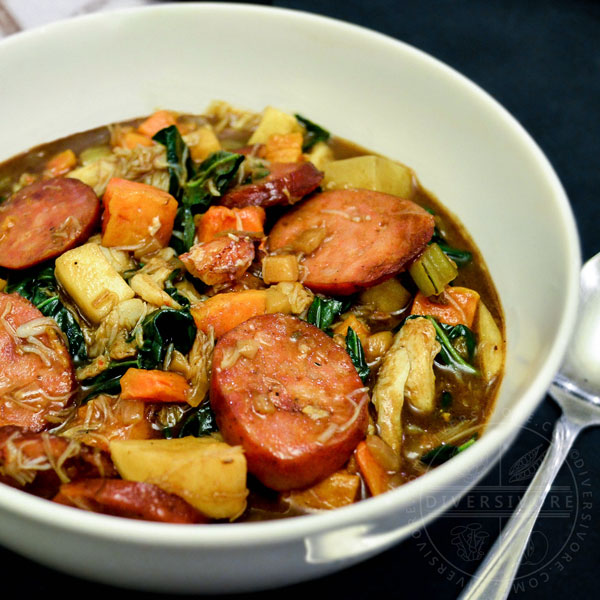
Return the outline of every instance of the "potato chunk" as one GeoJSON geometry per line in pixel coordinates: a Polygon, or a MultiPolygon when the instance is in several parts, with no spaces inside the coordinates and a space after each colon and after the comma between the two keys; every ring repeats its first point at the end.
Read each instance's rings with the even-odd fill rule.
{"type": "Polygon", "coordinates": [[[482,301],[480,301],[474,323],[474,330],[478,338],[477,355],[481,371],[483,376],[488,383],[499,375],[503,367],[504,357],[503,347],[504,341],[500,330],[491,314],[482,301]]]}
{"type": "Polygon", "coordinates": [[[119,303],[134,297],[134,292],[107,259],[98,245],[93,243],[88,243],[68,251],[57,258],[55,272],[57,280],[79,308],[84,316],[97,325],[119,303]]]}
{"type": "Polygon", "coordinates": [[[245,509],[248,492],[246,485],[247,470],[245,457],[240,446],[232,446],[209,437],[202,438],[187,437],[179,439],[142,440],[128,440],[111,442],[110,449],[111,457],[121,477],[126,480],[152,483],[166,491],[180,496],[207,516],[216,519],[234,519],[241,515],[245,509]]]}
{"type": "Polygon", "coordinates": [[[322,184],[324,189],[340,189],[361,188],[395,195],[409,200],[413,194],[413,175],[411,170],[403,165],[384,157],[369,155],[327,162],[323,167],[324,177],[322,184]]]}
{"type": "Polygon", "coordinates": [[[302,132],[302,128],[295,117],[276,108],[269,106],[264,110],[262,118],[257,128],[248,141],[249,144],[266,143],[269,139],[271,135],[276,134],[282,135],[291,133],[302,132]]]}

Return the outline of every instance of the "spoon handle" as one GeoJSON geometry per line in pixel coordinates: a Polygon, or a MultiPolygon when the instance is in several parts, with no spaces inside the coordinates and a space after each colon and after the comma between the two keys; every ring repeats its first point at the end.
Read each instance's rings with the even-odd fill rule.
{"type": "Polygon", "coordinates": [[[573,423],[563,414],[556,423],[551,442],[544,459],[517,508],[486,557],[469,583],[458,598],[461,600],[505,600],[508,596],[534,525],[552,484],[581,428],[573,423]]]}

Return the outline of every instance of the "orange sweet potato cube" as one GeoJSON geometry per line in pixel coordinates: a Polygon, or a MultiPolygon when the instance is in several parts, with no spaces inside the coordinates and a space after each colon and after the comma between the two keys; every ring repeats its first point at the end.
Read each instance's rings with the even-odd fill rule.
{"type": "Polygon", "coordinates": [[[104,212],[102,222],[102,245],[109,247],[121,246],[136,247],[155,240],[161,247],[165,247],[170,239],[178,206],[177,201],[169,193],[150,185],[134,182],[119,178],[112,178],[109,182],[103,197],[104,212]]]}

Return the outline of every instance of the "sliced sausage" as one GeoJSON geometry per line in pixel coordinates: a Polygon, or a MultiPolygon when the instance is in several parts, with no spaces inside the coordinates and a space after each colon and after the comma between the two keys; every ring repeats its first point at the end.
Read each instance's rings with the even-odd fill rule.
{"type": "Polygon", "coordinates": [[[0,481],[13,486],[22,488],[31,493],[50,499],[57,493],[62,482],[84,477],[116,477],[118,474],[108,454],[81,444],[73,440],[43,432],[28,432],[14,426],[0,427],[0,481]]]}
{"type": "Polygon", "coordinates": [[[316,292],[335,295],[347,295],[376,284],[396,274],[421,253],[433,235],[434,225],[433,216],[413,202],[392,195],[361,189],[327,191],[312,197],[279,219],[272,229],[268,239],[268,250],[271,252],[287,246],[293,247],[295,241],[306,231],[316,228],[325,229],[326,235],[317,248],[300,260],[305,271],[304,285],[316,292]]]}
{"type": "Polygon", "coordinates": [[[145,520],[172,523],[197,523],[208,522],[208,519],[179,496],[164,491],[154,484],[111,479],[92,478],[79,480],[74,482],[61,485],[59,493],[53,498],[55,502],[109,515],[145,520]]]}
{"type": "Polygon", "coordinates": [[[129,399],[102,394],[92,398],[85,403],[78,407],[72,418],[61,431],[67,436],[89,446],[108,452],[110,442],[114,440],[137,439],[149,439],[158,437],[158,432],[152,427],[152,421],[155,411],[155,405],[139,400],[129,399]]]}
{"type": "Polygon", "coordinates": [[[291,205],[316,189],[320,184],[323,178],[323,173],[316,168],[312,163],[307,161],[302,163],[271,163],[269,175],[253,183],[241,185],[232,189],[223,196],[221,204],[228,207],[260,206],[267,207],[277,205],[291,205]]]}
{"type": "Polygon", "coordinates": [[[12,269],[24,269],[61,254],[89,237],[99,217],[100,205],[98,198],[91,187],[76,179],[64,178],[54,178],[40,181],[25,187],[11,196],[7,201],[0,205],[0,266],[12,269]]]}
{"type": "Polygon", "coordinates": [[[210,396],[211,404],[222,435],[227,443],[244,447],[249,470],[266,486],[276,490],[296,489],[312,485],[343,466],[366,431],[368,395],[348,354],[321,330],[296,317],[277,313],[251,318],[230,331],[219,340],[214,351],[210,396]]]}
{"type": "Polygon", "coordinates": [[[75,381],[71,359],[60,332],[52,319],[47,318],[27,300],[17,294],[0,294],[0,426],[15,425],[33,431],[41,431],[50,422],[56,420],[56,414],[70,403],[75,387],[75,381]]]}

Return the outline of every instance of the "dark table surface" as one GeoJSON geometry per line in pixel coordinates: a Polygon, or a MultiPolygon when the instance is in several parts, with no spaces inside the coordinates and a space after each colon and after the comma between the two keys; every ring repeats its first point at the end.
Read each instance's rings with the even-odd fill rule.
{"type": "MultiPolygon", "coordinates": [[[[568,194],[579,227],[584,260],[600,250],[597,232],[600,221],[600,3],[589,0],[345,0],[341,2],[308,0],[260,3],[313,12],[355,23],[395,37],[427,52],[465,74],[503,104],[532,135],[552,163],[568,194]]],[[[363,563],[325,578],[278,590],[243,595],[236,598],[269,600],[296,593],[309,597],[376,598],[420,597],[440,600],[456,598],[510,515],[545,451],[558,410],[549,398],[543,401],[508,452],[483,481],[456,506],[412,538],[363,563]]],[[[524,600],[552,598],[597,598],[600,545],[600,457],[597,431],[587,430],[579,438],[558,477],[536,526],[510,598],[524,600]]],[[[164,597],[160,595],[127,591],[84,581],[42,567],[0,548],[1,571],[29,597],[57,592],[72,597],[100,593],[137,600],[164,597]]]]}

